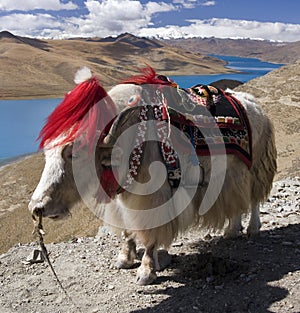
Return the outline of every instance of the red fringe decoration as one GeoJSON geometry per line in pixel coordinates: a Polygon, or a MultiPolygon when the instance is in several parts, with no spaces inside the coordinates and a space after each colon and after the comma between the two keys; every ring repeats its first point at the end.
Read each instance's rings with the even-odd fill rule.
{"type": "Polygon", "coordinates": [[[99,193],[98,197],[98,201],[104,203],[108,203],[111,199],[111,198],[115,196],[119,185],[116,179],[112,170],[113,169],[105,169],[102,173],[101,177],[100,178],[100,183],[104,191],[104,192],[99,193]]]}
{"type": "Polygon", "coordinates": [[[135,84],[139,85],[146,84],[157,84],[170,86],[174,87],[178,85],[177,84],[170,80],[165,76],[161,75],[157,75],[156,73],[152,67],[149,66],[141,69],[140,70],[142,74],[140,75],[132,76],[122,81],[121,83],[126,84],[135,84]]]}
{"type": "Polygon", "coordinates": [[[66,137],[56,144],[59,145],[74,141],[76,137],[80,136],[83,133],[85,133],[87,142],[92,146],[96,137],[97,130],[103,130],[106,125],[117,114],[117,110],[113,102],[99,82],[94,76],[92,78],[79,84],[71,91],[66,95],[64,99],[49,116],[45,124],[38,137],[41,141],[39,145],[40,149],[44,148],[47,141],[52,141],[65,132],[66,137]],[[101,105],[94,105],[101,101],[101,105]]]}

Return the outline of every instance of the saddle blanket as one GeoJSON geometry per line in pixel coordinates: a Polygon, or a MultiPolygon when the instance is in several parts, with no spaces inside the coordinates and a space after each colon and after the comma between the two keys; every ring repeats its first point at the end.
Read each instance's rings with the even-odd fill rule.
{"type": "MultiPolygon", "coordinates": [[[[184,135],[189,139],[198,155],[203,156],[224,153],[224,146],[227,154],[233,154],[238,157],[250,168],[252,164],[252,141],[251,130],[248,118],[244,108],[238,100],[230,94],[223,91],[212,86],[204,85],[198,85],[183,90],[188,94],[188,98],[195,104],[195,109],[188,114],[182,113],[175,110],[169,106],[168,108],[171,124],[181,130],[184,135]]],[[[174,140],[180,141],[180,138],[171,138],[174,140]]]]}

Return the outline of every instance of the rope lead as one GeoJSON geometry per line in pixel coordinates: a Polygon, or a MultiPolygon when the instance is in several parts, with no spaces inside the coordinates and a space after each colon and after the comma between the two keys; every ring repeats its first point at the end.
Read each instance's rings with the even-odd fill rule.
{"type": "Polygon", "coordinates": [[[37,220],[35,215],[32,215],[32,217],[34,225],[33,235],[36,235],[38,238],[39,245],[41,249],[42,255],[43,257],[47,262],[57,282],[67,298],[73,305],[77,310],[78,312],[83,313],[80,309],[75,303],[66,290],[63,286],[55,271],[53,266],[49,258],[49,254],[44,243],[44,239],[43,237],[45,234],[42,223],[42,212],[38,210],[38,220],[37,220]]]}

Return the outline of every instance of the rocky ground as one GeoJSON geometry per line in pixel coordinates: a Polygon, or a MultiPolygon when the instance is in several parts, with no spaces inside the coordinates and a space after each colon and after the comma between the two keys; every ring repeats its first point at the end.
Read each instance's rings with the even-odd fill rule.
{"type": "Polygon", "coordinates": [[[300,178],[295,177],[275,182],[270,198],[262,208],[261,215],[263,225],[260,236],[249,239],[244,235],[234,240],[225,240],[219,234],[207,235],[199,230],[193,230],[181,236],[171,247],[172,262],[168,268],[160,272],[156,282],[148,287],[135,285],[135,275],[139,260],[134,268],[126,270],[116,270],[114,264],[120,245],[120,240],[105,228],[101,227],[96,237],[75,238],[65,243],[52,243],[47,246],[53,266],[65,290],[61,289],[47,263],[26,264],[26,260],[32,258],[33,251],[40,248],[35,243],[18,245],[0,256],[0,313],[20,312],[29,313],[88,312],[92,313],[123,312],[155,312],[252,313],[300,313],[300,214],[299,210],[300,196],[300,178]]]}

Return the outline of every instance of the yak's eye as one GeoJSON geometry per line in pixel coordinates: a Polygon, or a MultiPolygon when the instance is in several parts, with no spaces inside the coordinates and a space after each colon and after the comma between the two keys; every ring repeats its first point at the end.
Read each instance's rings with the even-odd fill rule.
{"type": "Polygon", "coordinates": [[[68,145],[63,149],[62,154],[63,158],[66,160],[72,160],[78,158],[79,154],[74,151],[73,150],[73,145],[68,145]]]}
{"type": "Polygon", "coordinates": [[[70,154],[68,156],[69,159],[74,159],[78,158],[78,154],[74,153],[70,154]]]}

